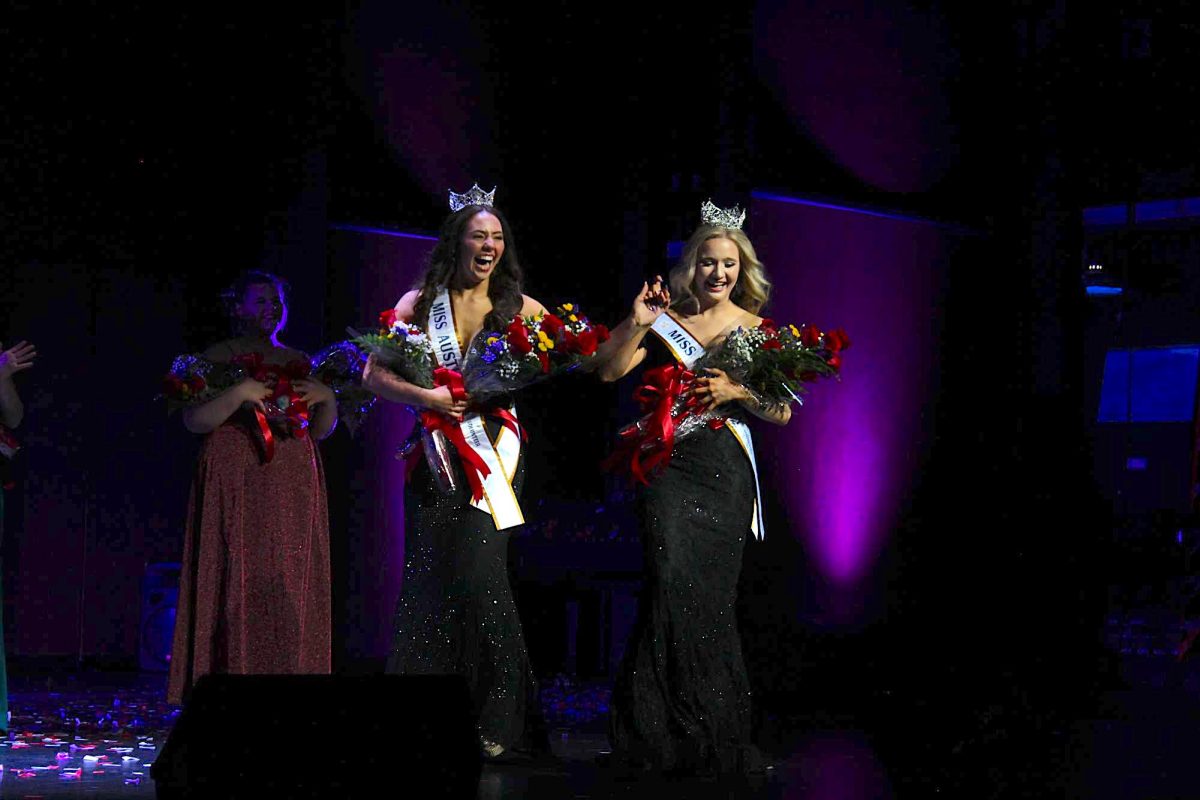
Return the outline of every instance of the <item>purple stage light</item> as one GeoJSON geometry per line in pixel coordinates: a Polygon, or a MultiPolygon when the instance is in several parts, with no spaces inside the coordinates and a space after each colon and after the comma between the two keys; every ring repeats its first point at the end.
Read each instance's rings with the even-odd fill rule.
{"type": "Polygon", "coordinates": [[[755,192],[746,228],[775,285],[768,314],[779,322],[812,323],[823,329],[842,327],[851,338],[840,380],[818,382],[786,428],[759,426],[762,451],[774,468],[762,477],[782,505],[788,531],[768,530],[767,535],[791,535],[803,543],[811,558],[821,608],[809,610],[827,621],[848,625],[860,623],[874,593],[883,589],[870,582],[879,557],[901,516],[906,497],[915,484],[932,436],[932,400],[936,389],[943,280],[955,232],[928,221],[830,203],[755,192]]]}

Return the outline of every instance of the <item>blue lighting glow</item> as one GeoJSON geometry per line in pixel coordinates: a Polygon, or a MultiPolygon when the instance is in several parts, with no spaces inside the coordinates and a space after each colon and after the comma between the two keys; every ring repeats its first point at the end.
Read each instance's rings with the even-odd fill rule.
{"type": "MultiPolygon", "coordinates": [[[[1197,382],[1197,372],[1200,365],[1200,345],[1121,349],[1110,350],[1106,356],[1098,415],[1098,422],[1184,422],[1193,420],[1197,382]]],[[[1131,463],[1126,468],[1137,469],[1131,463]]]]}
{"type": "Polygon", "coordinates": [[[1122,287],[1098,285],[1090,285],[1086,287],[1086,294],[1094,296],[1113,296],[1122,294],[1123,290],[1122,287]]]}
{"type": "Polygon", "coordinates": [[[429,241],[437,241],[436,237],[432,236],[384,229],[364,226],[345,224],[330,224],[330,229],[351,231],[379,235],[429,241]]]}
{"type": "MultiPolygon", "coordinates": [[[[1134,222],[1149,222],[1200,216],[1200,197],[1146,201],[1134,204],[1133,209],[1134,222]]],[[[1128,223],[1129,209],[1128,203],[1087,208],[1083,210],[1083,221],[1085,226],[1106,226],[1123,225],[1128,223]]]]}
{"type": "Polygon", "coordinates": [[[811,198],[795,197],[756,190],[751,192],[751,198],[827,209],[901,221],[934,225],[944,229],[971,234],[980,233],[975,229],[954,223],[879,209],[871,209],[811,198]]]}

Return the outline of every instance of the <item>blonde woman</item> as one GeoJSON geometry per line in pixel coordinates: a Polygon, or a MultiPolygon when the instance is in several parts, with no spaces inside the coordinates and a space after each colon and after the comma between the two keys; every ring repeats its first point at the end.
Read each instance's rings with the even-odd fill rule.
{"type": "Polygon", "coordinates": [[[761,771],[766,764],[751,743],[751,695],[735,618],[736,589],[746,534],[762,530],[749,417],[780,425],[788,423],[791,409],[760,405],[754,394],[719,370],[702,370],[692,383],[679,383],[678,376],[737,327],[749,328],[764,322],[758,314],[769,297],[770,283],[749,239],[741,229],[745,212],[703,205],[701,225],[690,237],[665,289],[660,277],[640,289],[628,318],[617,327],[601,353],[600,379],[614,381],[642,366],[642,382],[665,392],[681,386],[724,421],[719,427],[703,426],[676,441],[664,468],[650,476],[638,502],[645,568],[644,585],[636,622],[614,688],[610,732],[615,761],[620,765],[693,774],[761,771]]]}

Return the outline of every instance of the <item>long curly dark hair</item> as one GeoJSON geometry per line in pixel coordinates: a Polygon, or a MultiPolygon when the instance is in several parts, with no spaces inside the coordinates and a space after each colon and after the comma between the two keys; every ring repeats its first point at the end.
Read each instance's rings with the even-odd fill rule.
{"type": "Polygon", "coordinates": [[[488,292],[493,308],[485,318],[484,325],[486,329],[502,330],[523,307],[522,273],[512,233],[507,219],[500,210],[492,206],[468,205],[447,217],[441,228],[438,241],[430,255],[428,265],[416,288],[420,288],[420,296],[416,305],[412,322],[423,327],[426,323],[431,306],[442,287],[456,288],[454,283],[461,254],[461,239],[468,222],[482,210],[493,215],[501,222],[505,250],[490,277],[488,292]]]}

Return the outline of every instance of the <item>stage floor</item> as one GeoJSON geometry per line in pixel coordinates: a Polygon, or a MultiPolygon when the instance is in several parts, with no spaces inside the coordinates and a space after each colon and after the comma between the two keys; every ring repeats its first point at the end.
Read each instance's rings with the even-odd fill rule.
{"type": "MultiPolygon", "coordinates": [[[[1200,777],[1192,766],[1194,753],[1200,751],[1200,706],[1195,695],[1144,685],[1110,693],[1096,718],[1080,719],[1043,742],[1006,741],[1004,727],[966,733],[957,748],[938,750],[925,720],[905,714],[882,713],[872,723],[811,714],[790,718],[772,715],[764,719],[758,739],[777,766],[763,776],[728,778],[682,778],[651,773],[632,775],[604,767],[607,685],[595,682],[578,685],[566,680],[545,685],[543,701],[555,758],[536,763],[483,766],[477,800],[572,798],[786,798],[790,800],[864,800],[969,796],[973,798],[1027,797],[1138,798],[1200,798],[1200,777]]],[[[0,745],[0,798],[154,798],[157,792],[149,771],[180,711],[164,702],[164,675],[84,672],[48,677],[12,677],[10,691],[12,714],[9,735],[0,745]]],[[[320,742],[296,742],[296,760],[279,769],[319,771],[334,760],[328,748],[361,753],[363,765],[378,763],[365,757],[377,743],[357,740],[351,731],[341,731],[320,742]]],[[[422,776],[381,771],[379,797],[437,796],[415,790],[422,776]]],[[[230,786],[237,785],[237,765],[229,765],[230,786]]],[[[253,732],[231,730],[230,735],[253,736],[253,732]]]]}

